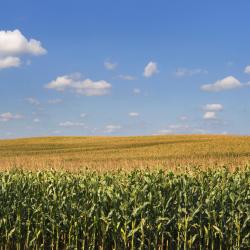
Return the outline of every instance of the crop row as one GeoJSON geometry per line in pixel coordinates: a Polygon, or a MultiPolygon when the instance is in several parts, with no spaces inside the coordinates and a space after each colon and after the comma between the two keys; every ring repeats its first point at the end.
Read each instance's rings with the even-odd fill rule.
{"type": "Polygon", "coordinates": [[[203,172],[193,176],[184,174],[178,175],[161,171],[153,172],[146,171],[120,172],[100,174],[94,172],[73,174],[74,173],[48,171],[35,173],[19,171],[5,172],[0,172],[0,249],[7,249],[249,249],[250,243],[250,168],[232,173],[225,169],[203,172]]]}

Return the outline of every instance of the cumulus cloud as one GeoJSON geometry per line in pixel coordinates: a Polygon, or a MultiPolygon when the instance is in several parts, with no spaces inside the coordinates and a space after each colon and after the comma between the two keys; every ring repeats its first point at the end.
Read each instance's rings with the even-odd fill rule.
{"type": "Polygon", "coordinates": [[[204,113],[203,118],[204,119],[206,120],[217,119],[216,112],[212,111],[208,111],[204,113]]]}
{"type": "Polygon", "coordinates": [[[128,115],[132,117],[138,117],[139,115],[139,113],[137,112],[130,112],[128,115]]]}
{"type": "Polygon", "coordinates": [[[217,92],[225,90],[228,90],[241,87],[244,85],[242,84],[241,84],[239,80],[232,76],[228,76],[228,77],[222,79],[215,82],[216,83],[202,85],[201,88],[201,90],[209,92],[217,92]]]}
{"type": "Polygon", "coordinates": [[[2,69],[14,67],[19,67],[21,65],[21,61],[20,58],[11,56],[8,56],[6,57],[1,58],[0,56],[0,69],[2,69]]]}
{"type": "Polygon", "coordinates": [[[106,133],[111,133],[116,132],[116,131],[121,129],[123,127],[119,125],[115,125],[111,124],[110,125],[106,125],[104,131],[106,133]]]}
{"type": "Polygon", "coordinates": [[[8,112],[0,114],[0,121],[6,122],[12,120],[20,119],[24,117],[23,116],[19,114],[12,114],[11,112],[8,112]]]}
{"type": "Polygon", "coordinates": [[[47,50],[43,48],[40,41],[33,39],[28,40],[17,28],[16,30],[12,31],[8,31],[0,30],[0,55],[7,56],[24,54],[41,55],[45,54],[47,50]]]}
{"type": "Polygon", "coordinates": [[[223,109],[223,105],[221,104],[207,104],[204,106],[204,110],[209,111],[222,111],[223,109]]]}
{"type": "Polygon", "coordinates": [[[157,63],[155,62],[151,62],[153,61],[150,62],[145,66],[143,75],[148,78],[159,72],[157,68],[157,63]]]}
{"type": "Polygon", "coordinates": [[[244,71],[246,74],[250,74],[250,65],[246,66],[244,71]]]}
{"type": "Polygon", "coordinates": [[[0,69],[14,67],[18,67],[21,65],[21,61],[20,56],[27,54],[37,56],[45,54],[47,52],[45,48],[43,48],[40,41],[34,39],[30,39],[28,40],[18,29],[11,31],[0,30],[0,69]]]}
{"type": "Polygon", "coordinates": [[[105,68],[108,70],[113,70],[117,67],[117,63],[114,63],[109,61],[105,61],[104,64],[105,68]]]}
{"type": "Polygon", "coordinates": [[[90,79],[80,79],[80,75],[78,74],[74,74],[76,75],[65,75],[57,77],[57,78],[46,85],[45,87],[49,89],[53,89],[57,91],[65,91],[66,89],[71,90],[76,93],[87,96],[102,96],[108,94],[112,86],[111,84],[104,80],[97,81],[93,81],[90,79]]]}
{"type": "Polygon", "coordinates": [[[85,125],[85,124],[81,122],[77,122],[68,121],[64,122],[59,123],[59,126],[62,127],[84,127],[85,125]]]}
{"type": "Polygon", "coordinates": [[[217,118],[217,113],[223,110],[224,108],[222,104],[215,103],[213,104],[206,104],[203,108],[204,112],[203,117],[204,120],[216,120],[217,118]]]}
{"type": "Polygon", "coordinates": [[[198,68],[194,69],[182,68],[178,68],[175,73],[176,76],[179,77],[190,76],[202,74],[208,74],[208,71],[207,70],[198,68]]]}

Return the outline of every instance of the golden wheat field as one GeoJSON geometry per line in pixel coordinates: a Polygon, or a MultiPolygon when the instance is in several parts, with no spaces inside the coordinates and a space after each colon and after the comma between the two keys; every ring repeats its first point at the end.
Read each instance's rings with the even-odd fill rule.
{"type": "Polygon", "coordinates": [[[125,137],[53,137],[5,140],[0,140],[0,166],[1,170],[13,168],[19,168],[31,170],[42,170],[49,169],[75,171],[88,169],[98,171],[108,171],[120,169],[125,170],[131,170],[136,168],[161,169],[177,172],[191,171],[198,168],[204,170],[208,168],[213,168],[226,166],[233,170],[237,167],[242,168],[250,162],[250,136],[200,135],[171,135],[167,136],[147,136],[125,137]]]}

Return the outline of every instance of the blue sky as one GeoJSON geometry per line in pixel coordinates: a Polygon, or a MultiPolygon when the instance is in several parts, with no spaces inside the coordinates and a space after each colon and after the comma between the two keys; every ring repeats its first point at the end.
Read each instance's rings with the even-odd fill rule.
{"type": "Polygon", "coordinates": [[[246,0],[199,1],[195,0],[187,1],[181,0],[169,1],[113,0],[69,1],[61,0],[47,1],[17,1],[9,0],[1,2],[0,29],[0,138],[7,138],[54,135],[141,135],[164,134],[250,134],[250,35],[249,31],[250,19],[250,2],[246,0]]]}

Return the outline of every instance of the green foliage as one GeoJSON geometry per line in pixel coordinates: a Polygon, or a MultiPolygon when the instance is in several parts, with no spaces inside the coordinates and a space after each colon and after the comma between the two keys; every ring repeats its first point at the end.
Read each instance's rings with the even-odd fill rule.
{"type": "Polygon", "coordinates": [[[249,249],[250,243],[250,188],[250,171],[248,167],[245,171],[228,172],[227,169],[202,172],[194,176],[183,174],[179,175],[169,174],[162,171],[152,172],[134,171],[129,173],[122,172],[99,174],[94,172],[84,173],[53,172],[47,171],[34,173],[20,171],[0,172],[0,248],[15,249],[249,249]]]}

